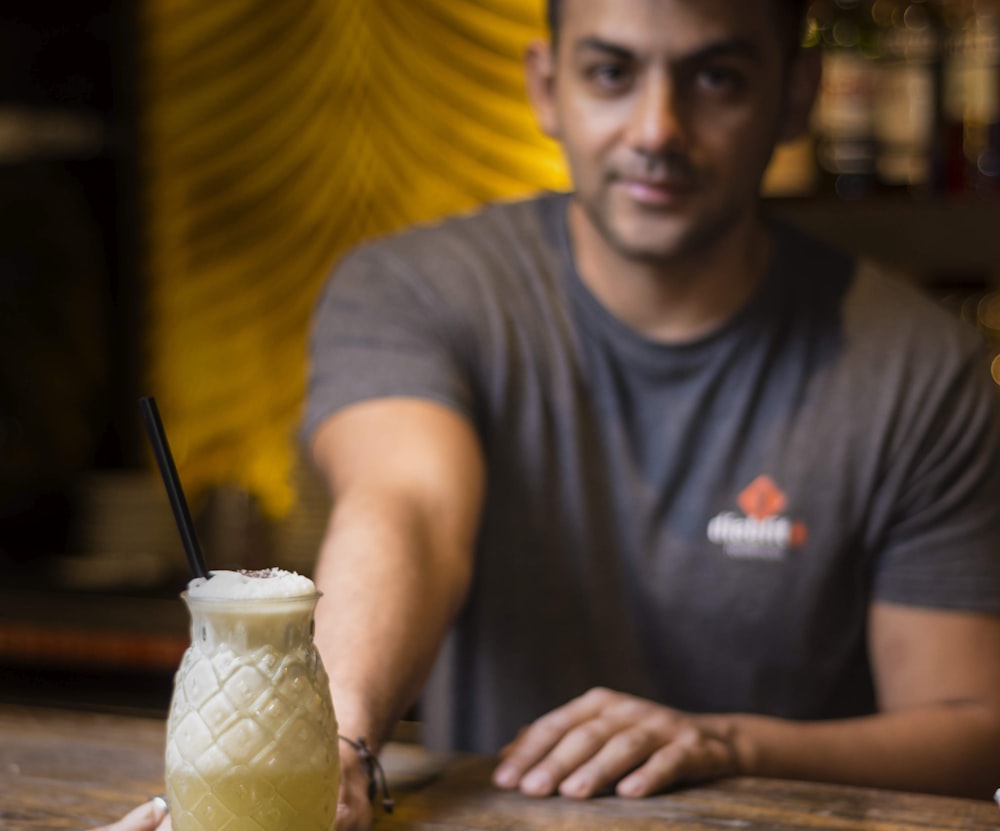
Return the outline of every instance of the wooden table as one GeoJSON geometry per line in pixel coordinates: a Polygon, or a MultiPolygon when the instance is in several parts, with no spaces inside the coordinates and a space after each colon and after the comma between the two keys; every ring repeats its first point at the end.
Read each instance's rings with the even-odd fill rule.
{"type": "MultiPolygon", "coordinates": [[[[737,779],[686,789],[643,801],[605,798],[581,802],[558,798],[540,800],[494,790],[488,782],[492,761],[478,756],[452,759],[438,777],[419,787],[396,791],[397,811],[390,817],[379,814],[375,831],[542,831],[622,831],[670,828],[686,831],[931,831],[947,829],[981,831],[1000,829],[1000,809],[991,802],[924,796],[855,788],[759,779],[737,779]]],[[[0,828],[4,831],[55,831],[59,829],[85,829],[117,818],[143,800],[162,791],[163,722],[159,720],[0,706],[0,828]]]]}
{"type": "Polygon", "coordinates": [[[9,831],[56,829],[87,829],[123,815],[138,803],[163,792],[163,760],[164,724],[161,720],[0,706],[0,830],[9,831]]]}

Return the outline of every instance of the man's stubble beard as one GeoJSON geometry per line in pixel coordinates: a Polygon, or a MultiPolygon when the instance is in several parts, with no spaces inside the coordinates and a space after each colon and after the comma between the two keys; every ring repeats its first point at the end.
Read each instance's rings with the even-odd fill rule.
{"type": "Polygon", "coordinates": [[[663,235],[673,237],[662,241],[667,250],[657,250],[657,246],[632,244],[615,226],[609,198],[596,205],[589,200],[577,200],[591,224],[608,247],[624,260],[646,266],[665,268],[710,254],[713,247],[729,233],[739,225],[744,215],[744,209],[737,205],[726,207],[705,217],[702,222],[690,224],[676,236],[672,233],[663,235]]]}

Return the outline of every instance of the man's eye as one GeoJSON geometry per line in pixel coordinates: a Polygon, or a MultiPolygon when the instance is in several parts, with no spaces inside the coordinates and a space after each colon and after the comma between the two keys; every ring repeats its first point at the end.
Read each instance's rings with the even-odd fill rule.
{"type": "Polygon", "coordinates": [[[736,92],[742,90],[745,85],[745,80],[743,74],[737,70],[726,67],[705,67],[698,72],[698,81],[705,89],[729,92],[736,92]]]}
{"type": "Polygon", "coordinates": [[[622,88],[629,82],[630,74],[627,68],[620,64],[598,64],[588,69],[587,74],[588,78],[599,87],[610,90],[622,88]]]}

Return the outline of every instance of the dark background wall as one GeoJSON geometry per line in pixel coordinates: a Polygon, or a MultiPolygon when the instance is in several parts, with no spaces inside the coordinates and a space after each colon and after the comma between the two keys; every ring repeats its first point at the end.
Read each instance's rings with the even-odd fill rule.
{"type": "Polygon", "coordinates": [[[28,571],[53,551],[65,551],[80,474],[89,469],[129,467],[137,463],[132,408],[139,362],[136,333],[139,322],[137,226],[134,3],[111,0],[78,0],[72,4],[34,0],[6,4],[0,16],[0,563],[28,571]]]}

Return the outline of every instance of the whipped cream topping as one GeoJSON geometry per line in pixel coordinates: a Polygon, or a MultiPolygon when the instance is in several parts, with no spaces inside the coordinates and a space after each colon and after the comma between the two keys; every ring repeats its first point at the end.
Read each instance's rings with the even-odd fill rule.
{"type": "Polygon", "coordinates": [[[279,568],[271,568],[253,571],[230,571],[226,570],[212,571],[211,579],[195,578],[188,583],[188,597],[200,599],[227,600],[262,599],[281,599],[315,595],[316,589],[314,582],[307,577],[279,568]]]}

